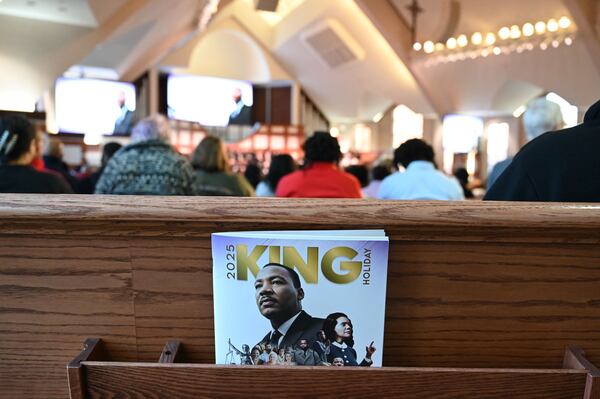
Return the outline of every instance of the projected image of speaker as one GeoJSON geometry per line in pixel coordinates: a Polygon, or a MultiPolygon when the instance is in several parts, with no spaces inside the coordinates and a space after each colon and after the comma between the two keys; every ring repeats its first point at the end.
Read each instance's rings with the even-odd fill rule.
{"type": "Polygon", "coordinates": [[[204,126],[216,126],[220,127],[236,125],[249,126],[253,124],[253,87],[249,82],[243,81],[210,77],[179,74],[173,74],[168,76],[167,87],[167,96],[168,116],[173,119],[196,122],[204,126]]]}
{"type": "Polygon", "coordinates": [[[56,119],[60,133],[93,133],[105,135],[129,135],[135,123],[134,114],[136,107],[136,91],[134,85],[130,83],[97,79],[81,78],[59,78],[56,82],[55,95],[56,119]]]}

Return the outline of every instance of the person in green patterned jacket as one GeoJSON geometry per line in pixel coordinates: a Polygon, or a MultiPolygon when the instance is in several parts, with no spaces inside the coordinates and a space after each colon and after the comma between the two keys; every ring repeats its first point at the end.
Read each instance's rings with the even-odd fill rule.
{"type": "Polygon", "coordinates": [[[164,116],[156,115],[147,118],[139,122],[132,131],[131,144],[120,149],[109,161],[96,186],[95,194],[147,195],[195,195],[194,184],[194,173],[190,163],[169,144],[170,132],[168,121],[164,116]]]}

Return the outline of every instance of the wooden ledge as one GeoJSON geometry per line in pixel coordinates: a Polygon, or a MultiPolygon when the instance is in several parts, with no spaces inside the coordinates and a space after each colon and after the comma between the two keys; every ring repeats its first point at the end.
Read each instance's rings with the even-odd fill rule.
{"type": "Polygon", "coordinates": [[[500,202],[465,201],[461,202],[394,201],[343,199],[295,199],[220,197],[194,197],[46,195],[0,194],[0,223],[12,220],[92,221],[149,222],[221,222],[264,223],[290,225],[301,223],[315,225],[371,225],[384,223],[392,227],[413,226],[460,227],[475,227],[484,225],[488,227],[563,228],[575,228],[596,229],[600,226],[600,204],[500,202]]]}

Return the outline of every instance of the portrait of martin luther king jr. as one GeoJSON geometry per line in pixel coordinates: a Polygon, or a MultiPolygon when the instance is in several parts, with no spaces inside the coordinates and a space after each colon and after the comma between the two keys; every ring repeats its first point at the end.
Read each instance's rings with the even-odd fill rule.
{"type": "Polygon", "coordinates": [[[261,314],[271,322],[271,329],[260,342],[260,344],[268,344],[280,348],[295,347],[299,340],[307,340],[311,347],[316,337],[317,332],[322,329],[324,319],[315,318],[302,310],[302,301],[305,295],[299,276],[296,271],[278,263],[269,263],[262,268],[256,276],[255,285],[255,297],[258,308],[261,314]]]}

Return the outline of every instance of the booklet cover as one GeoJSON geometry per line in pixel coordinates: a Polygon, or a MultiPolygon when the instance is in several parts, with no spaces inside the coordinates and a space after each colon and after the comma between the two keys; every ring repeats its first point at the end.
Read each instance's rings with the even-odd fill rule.
{"type": "Polygon", "coordinates": [[[382,366],[388,254],[388,239],[382,230],[353,230],[349,231],[280,231],[217,233],[212,235],[214,314],[217,364],[338,366],[382,366]]]}

